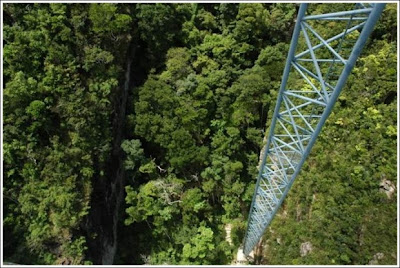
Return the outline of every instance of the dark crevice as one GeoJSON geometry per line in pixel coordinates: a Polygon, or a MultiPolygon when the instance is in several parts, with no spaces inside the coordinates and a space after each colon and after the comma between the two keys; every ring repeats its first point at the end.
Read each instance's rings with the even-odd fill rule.
{"type": "Polygon", "coordinates": [[[395,99],[396,101],[397,96],[397,92],[395,91],[391,91],[387,93],[384,99],[384,103],[388,105],[389,104],[391,104],[395,99]]]}
{"type": "Polygon", "coordinates": [[[88,246],[88,257],[95,264],[112,264],[114,259],[117,246],[117,230],[119,214],[124,195],[125,177],[122,154],[121,143],[125,135],[126,115],[126,110],[129,89],[133,88],[133,83],[131,65],[135,56],[136,47],[136,43],[132,42],[129,47],[127,55],[125,74],[122,85],[117,92],[114,107],[115,112],[112,119],[113,138],[110,157],[105,172],[105,177],[95,176],[92,182],[93,188],[91,199],[91,208],[89,213],[87,230],[92,230],[87,234],[88,246]]]}

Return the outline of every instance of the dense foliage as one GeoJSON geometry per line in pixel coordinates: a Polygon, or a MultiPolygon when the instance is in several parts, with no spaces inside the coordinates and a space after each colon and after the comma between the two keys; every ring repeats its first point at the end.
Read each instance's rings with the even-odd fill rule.
{"type": "MultiPolygon", "coordinates": [[[[94,247],[106,235],[99,233],[108,221],[96,221],[100,209],[97,200],[116,203],[115,209],[103,215],[118,215],[118,240],[114,264],[230,264],[242,242],[255,182],[259,154],[274,106],[299,5],[282,3],[274,4],[193,4],[8,4],[4,4],[3,140],[4,252],[6,261],[31,264],[88,264],[100,262],[94,247]],[[116,186],[114,174],[123,174],[125,190],[121,206],[110,193],[116,186]],[[123,158],[124,173],[120,173],[114,158],[123,158]],[[226,240],[226,225],[232,226],[231,243],[226,240]]],[[[264,238],[261,262],[267,264],[366,264],[374,260],[384,264],[396,264],[397,231],[396,226],[396,193],[389,197],[382,190],[382,181],[396,185],[397,111],[397,31],[396,4],[388,5],[301,173],[264,238]],[[312,243],[312,251],[303,257],[300,250],[303,242],[312,243]]],[[[342,4],[310,5],[309,11],[317,13],[344,9],[342,4]]],[[[336,27],[334,23],[322,30],[328,33],[336,27]]]]}

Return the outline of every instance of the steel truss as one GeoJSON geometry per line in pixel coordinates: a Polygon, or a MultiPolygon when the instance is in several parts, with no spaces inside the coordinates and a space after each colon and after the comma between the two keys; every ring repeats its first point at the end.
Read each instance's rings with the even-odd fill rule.
{"type": "Polygon", "coordinates": [[[244,244],[244,254],[248,255],[260,239],[282,203],[307,157],[335,103],[361,51],[373,29],[383,9],[386,4],[363,4],[357,3],[353,10],[317,15],[305,15],[308,4],[301,4],[293,34],[279,93],[262,161],[259,170],[255,191],[250,210],[244,244]],[[327,27],[340,29],[336,35],[328,37],[322,34],[327,27]],[[296,50],[301,52],[295,54],[296,50]]]}

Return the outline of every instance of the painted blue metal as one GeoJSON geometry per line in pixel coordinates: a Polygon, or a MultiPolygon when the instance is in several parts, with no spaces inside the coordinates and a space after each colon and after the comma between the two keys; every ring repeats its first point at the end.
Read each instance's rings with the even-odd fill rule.
{"type": "Polygon", "coordinates": [[[372,8],[362,8],[364,9],[359,9],[348,11],[339,12],[324,14],[308,16],[306,16],[302,19],[306,20],[319,19],[324,18],[328,19],[328,18],[344,16],[358,14],[366,13],[370,13],[372,10],[372,8]]]}
{"type": "Polygon", "coordinates": [[[324,14],[305,16],[307,4],[301,4],[293,34],[291,43],[274,112],[271,123],[267,143],[263,150],[263,154],[249,215],[247,230],[244,243],[244,254],[248,255],[260,239],[281,205],[312,148],[342,89],[361,51],[373,29],[383,9],[386,4],[363,4],[357,3],[354,10],[324,14]],[[324,38],[317,30],[318,24],[330,20],[344,23],[342,32],[330,38],[324,38]],[[303,45],[303,51],[295,55],[297,46],[303,45]],[[288,83],[290,77],[294,78],[288,83]],[[312,44],[318,42],[317,46],[312,44]]]}

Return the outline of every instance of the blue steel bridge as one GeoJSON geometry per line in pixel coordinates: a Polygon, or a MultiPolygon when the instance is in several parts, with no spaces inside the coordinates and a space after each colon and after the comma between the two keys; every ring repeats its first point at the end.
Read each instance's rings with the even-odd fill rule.
{"type": "Polygon", "coordinates": [[[263,152],[255,189],[250,209],[246,234],[244,240],[244,254],[248,255],[256,245],[271,222],[281,205],[312,148],[342,89],[385,6],[383,3],[363,3],[351,4],[353,8],[339,12],[323,14],[307,14],[308,4],[304,3],[300,5],[280,88],[273,117],[269,129],[269,134],[263,152]],[[332,32],[336,27],[339,31],[331,36],[325,36],[326,32],[332,32]]]}

